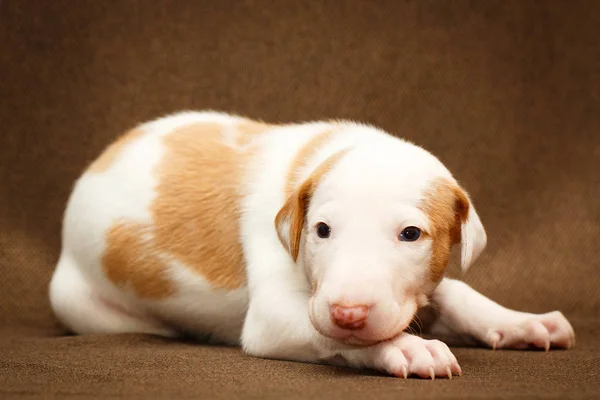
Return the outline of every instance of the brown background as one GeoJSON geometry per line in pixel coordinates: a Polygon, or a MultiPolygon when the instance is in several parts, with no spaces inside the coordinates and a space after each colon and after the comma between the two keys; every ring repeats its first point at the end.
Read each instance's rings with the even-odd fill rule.
{"type": "Polygon", "coordinates": [[[377,393],[384,398],[453,396],[538,395],[561,398],[566,395],[600,396],[600,276],[598,271],[600,226],[600,3],[593,1],[304,1],[53,1],[0,1],[0,333],[0,395],[11,396],[51,392],[78,396],[174,395],[204,398],[239,395],[248,397],[311,396],[358,398],[377,393]],[[206,108],[236,112],[275,123],[327,118],[347,118],[369,122],[420,144],[438,156],[471,193],[489,236],[488,249],[464,278],[483,293],[510,307],[537,312],[560,309],[573,321],[578,337],[578,348],[565,352],[496,352],[480,349],[455,349],[466,376],[452,381],[400,381],[366,373],[313,365],[262,360],[242,356],[237,349],[214,348],[135,335],[62,338],[48,306],[46,288],[59,252],[61,217],[73,180],[113,137],[139,122],[182,109],[206,108]]]}

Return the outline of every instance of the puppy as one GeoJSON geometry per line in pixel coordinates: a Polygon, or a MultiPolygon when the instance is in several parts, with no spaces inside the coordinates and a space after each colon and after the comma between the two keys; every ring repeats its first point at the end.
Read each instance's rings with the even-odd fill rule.
{"type": "Polygon", "coordinates": [[[453,244],[461,244],[463,271],[474,262],[486,245],[486,233],[469,196],[437,158],[421,148],[368,125],[343,121],[274,125],[218,112],[183,112],[140,125],[110,145],[76,182],[64,216],[61,256],[50,284],[50,304],[63,325],[78,334],[139,332],[172,337],[184,332],[212,342],[240,345],[247,354],[260,357],[338,364],[376,369],[400,377],[415,375],[433,379],[461,374],[461,367],[445,343],[429,340],[405,332],[418,310],[431,302],[439,312],[430,332],[456,338],[473,338],[493,348],[568,347],[575,345],[572,327],[559,311],[538,315],[505,309],[461,282],[443,278],[453,244]]]}

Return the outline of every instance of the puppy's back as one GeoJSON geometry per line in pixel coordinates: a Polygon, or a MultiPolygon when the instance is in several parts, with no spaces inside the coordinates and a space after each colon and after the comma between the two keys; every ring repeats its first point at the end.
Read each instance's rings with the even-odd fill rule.
{"type": "Polygon", "coordinates": [[[209,289],[235,290],[244,287],[246,278],[239,229],[240,187],[246,165],[252,153],[252,142],[269,126],[248,119],[213,112],[201,113],[189,112],[174,115],[143,124],[117,139],[90,165],[75,185],[65,213],[63,228],[63,247],[60,261],[51,285],[51,300],[58,315],[71,327],[70,316],[76,314],[78,300],[65,294],[73,289],[73,273],[81,277],[81,283],[117,308],[135,312],[142,303],[173,300],[190,288],[191,279],[209,289]]]}

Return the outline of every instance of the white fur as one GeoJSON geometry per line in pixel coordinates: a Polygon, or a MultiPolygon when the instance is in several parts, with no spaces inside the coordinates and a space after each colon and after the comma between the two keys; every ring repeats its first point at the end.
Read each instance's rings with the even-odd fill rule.
{"type": "MultiPolygon", "coordinates": [[[[158,255],[169,264],[169,276],[176,286],[175,294],[164,300],[143,300],[130,290],[118,288],[106,278],[100,265],[108,229],[119,219],[150,224],[149,206],[155,197],[156,179],[151,171],[164,154],[160,138],[181,127],[198,122],[212,122],[223,125],[223,143],[237,147],[235,125],[245,118],[216,112],[183,112],[140,125],[143,134],[125,147],[111,166],[103,173],[85,173],[76,183],[65,213],[61,256],[50,286],[50,298],[54,311],[64,324],[77,333],[142,332],[170,336],[185,332],[211,340],[240,345],[251,355],[314,362],[337,362],[380,369],[399,376],[413,373],[422,376],[457,374],[461,369],[446,345],[436,341],[427,341],[402,332],[429,296],[443,312],[435,328],[440,332],[471,336],[495,346],[514,347],[524,342],[541,343],[540,336],[547,335],[549,344],[572,345],[572,330],[562,315],[550,317],[550,323],[559,325],[562,334],[555,336],[534,323],[542,317],[507,310],[460,283],[444,279],[438,287],[427,278],[432,241],[400,242],[397,235],[408,225],[428,230],[430,221],[418,206],[431,182],[440,177],[456,182],[448,170],[429,152],[367,125],[342,121],[276,126],[256,137],[251,144],[259,153],[245,169],[243,184],[239,188],[242,198],[241,238],[247,269],[247,286],[236,290],[214,290],[210,282],[167,254],[158,255]],[[332,140],[317,150],[300,174],[300,181],[306,180],[318,165],[341,150],[349,150],[319,182],[307,212],[298,260],[294,261],[279,238],[273,221],[286,200],[284,191],[291,162],[310,139],[329,130],[336,130],[332,140]],[[332,323],[329,313],[330,304],[370,305],[367,327],[357,332],[343,330],[332,323]],[[325,221],[333,227],[330,239],[317,238],[314,226],[325,221]],[[310,279],[317,282],[318,292],[312,293],[310,279]],[[107,298],[116,308],[105,305],[107,298]]],[[[486,246],[486,234],[473,205],[462,228],[462,269],[467,269],[486,246]]],[[[279,228],[289,230],[289,224],[279,228]]]]}

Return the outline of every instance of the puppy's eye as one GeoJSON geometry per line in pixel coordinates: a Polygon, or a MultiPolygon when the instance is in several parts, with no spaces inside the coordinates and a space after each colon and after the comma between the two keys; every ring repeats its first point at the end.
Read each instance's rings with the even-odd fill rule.
{"type": "Polygon", "coordinates": [[[418,240],[421,234],[421,230],[419,228],[412,226],[408,226],[410,227],[406,227],[401,233],[400,236],[400,240],[410,242],[418,240]]]}
{"type": "Polygon", "coordinates": [[[317,235],[321,238],[327,238],[331,235],[331,231],[330,227],[326,224],[322,222],[319,222],[316,227],[317,235]]]}

